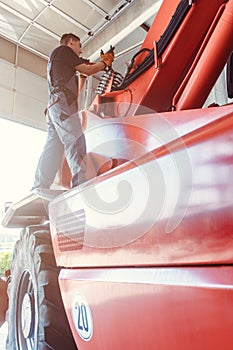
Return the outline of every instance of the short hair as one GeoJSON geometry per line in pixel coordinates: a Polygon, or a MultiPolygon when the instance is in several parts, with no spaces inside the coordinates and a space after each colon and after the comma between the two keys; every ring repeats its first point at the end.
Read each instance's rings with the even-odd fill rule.
{"type": "Polygon", "coordinates": [[[60,44],[63,45],[67,45],[71,38],[72,39],[75,41],[80,41],[80,38],[76,35],[72,33],[66,33],[62,35],[60,40],[60,44]]]}

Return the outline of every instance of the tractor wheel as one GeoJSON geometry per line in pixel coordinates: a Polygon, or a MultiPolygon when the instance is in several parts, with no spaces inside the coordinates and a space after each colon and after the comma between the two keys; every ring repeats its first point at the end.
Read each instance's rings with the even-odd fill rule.
{"type": "Polygon", "coordinates": [[[70,330],[62,301],[58,283],[59,268],[56,267],[49,230],[47,226],[32,226],[24,229],[21,233],[20,239],[15,246],[11,270],[11,280],[8,287],[9,307],[7,315],[8,321],[8,349],[13,350],[45,350],[49,349],[60,350],[60,349],[73,350],[77,349],[70,330]]]}

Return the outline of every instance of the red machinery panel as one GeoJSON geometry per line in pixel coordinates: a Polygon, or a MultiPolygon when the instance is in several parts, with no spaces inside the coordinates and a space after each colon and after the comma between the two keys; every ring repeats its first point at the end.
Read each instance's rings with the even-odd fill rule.
{"type": "Polygon", "coordinates": [[[78,349],[89,349],[116,350],[120,348],[131,350],[143,350],[147,349],[160,350],[199,350],[206,349],[217,350],[221,349],[232,350],[233,335],[232,331],[233,323],[233,271],[232,267],[200,267],[198,268],[157,268],[137,269],[133,268],[123,269],[91,269],[62,271],[60,277],[60,284],[70,324],[78,349]]]}
{"type": "MultiPolygon", "coordinates": [[[[107,266],[146,266],[163,265],[232,263],[233,235],[233,185],[232,181],[233,161],[232,155],[233,143],[233,129],[232,104],[224,107],[171,113],[173,118],[164,119],[154,116],[145,117],[146,128],[140,128],[137,119],[132,118],[132,124],[104,124],[94,131],[101,135],[104,128],[109,128],[108,135],[111,129],[120,134],[119,139],[114,139],[114,145],[110,140],[106,144],[105,149],[115,146],[123,158],[130,159],[126,163],[106,173],[76,189],[57,197],[49,206],[53,244],[58,266],[74,267],[107,266]],[[139,158],[130,158],[130,130],[139,131],[139,137],[144,131],[143,144],[139,138],[138,144],[144,152],[139,158]],[[127,133],[127,140],[121,137],[127,133]],[[181,119],[185,112],[186,120],[181,119]]],[[[134,132],[134,145],[136,132],[134,132]]]]}

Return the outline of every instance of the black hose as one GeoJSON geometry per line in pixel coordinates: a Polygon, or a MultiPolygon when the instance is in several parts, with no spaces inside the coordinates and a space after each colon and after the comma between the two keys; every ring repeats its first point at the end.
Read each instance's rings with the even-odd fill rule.
{"type": "MultiPolygon", "coordinates": [[[[131,61],[131,65],[126,74],[125,77],[120,85],[111,90],[114,91],[124,89],[131,83],[144,73],[148,69],[154,64],[154,49],[150,49],[144,48],[134,55],[131,61]],[[148,51],[149,53],[145,58],[141,64],[131,73],[129,71],[133,64],[135,57],[143,51],[148,51]]],[[[192,5],[193,1],[187,0],[181,0],[176,9],[167,27],[156,44],[157,50],[157,56],[160,57],[163,53],[167,47],[174,35],[178,29],[182,21],[188,12],[192,5]]]]}

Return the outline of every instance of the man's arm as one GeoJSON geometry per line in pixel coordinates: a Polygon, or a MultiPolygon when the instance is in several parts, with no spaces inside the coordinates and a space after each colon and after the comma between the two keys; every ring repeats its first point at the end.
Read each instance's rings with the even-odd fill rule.
{"type": "Polygon", "coordinates": [[[100,56],[102,60],[94,64],[85,64],[85,62],[75,67],[75,69],[80,73],[89,76],[99,72],[105,69],[106,66],[111,66],[111,65],[114,60],[114,51],[113,53],[114,48],[112,46],[111,49],[106,53],[105,53],[101,50],[100,56]]]}
{"type": "Polygon", "coordinates": [[[99,61],[99,62],[92,64],[87,64],[83,63],[75,67],[76,71],[77,71],[81,74],[88,76],[90,76],[94,74],[104,70],[106,65],[103,61],[99,61]]]}
{"type": "Polygon", "coordinates": [[[78,94],[79,96],[85,84],[86,79],[86,75],[79,74],[79,86],[78,84],[79,90],[78,94]]]}

